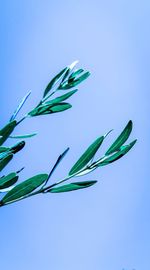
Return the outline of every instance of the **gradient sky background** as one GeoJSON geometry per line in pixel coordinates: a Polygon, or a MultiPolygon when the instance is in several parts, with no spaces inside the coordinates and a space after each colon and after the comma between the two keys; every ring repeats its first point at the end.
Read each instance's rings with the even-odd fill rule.
{"type": "MultiPolygon", "coordinates": [[[[35,197],[0,209],[1,220],[0,225],[1,242],[0,255],[0,268],[4,270],[92,270],[133,270],[150,270],[149,252],[150,248],[150,209],[149,196],[150,192],[149,169],[149,133],[150,129],[149,112],[149,105],[150,35],[149,31],[150,19],[150,1],[95,1],[70,1],[6,0],[0,2],[0,35],[1,39],[0,48],[0,66],[1,88],[0,92],[1,114],[0,121],[1,127],[6,123],[19,101],[31,89],[32,95],[22,111],[22,115],[29,110],[38,102],[47,83],[61,69],[75,60],[80,60],[79,66],[91,71],[91,77],[79,87],[80,91],[70,100],[74,108],[63,113],[27,120],[18,127],[14,134],[28,133],[38,131],[38,136],[27,141],[26,148],[15,157],[13,162],[5,169],[6,173],[26,166],[21,175],[21,180],[42,172],[48,172],[58,156],[68,145],[72,148],[53,176],[53,181],[65,176],[73,164],[92,141],[112,128],[115,130],[109,137],[100,151],[101,155],[131,118],[135,124],[130,140],[138,138],[138,142],[128,155],[112,165],[97,170],[83,179],[99,179],[98,184],[89,189],[63,194],[54,194],[35,197]]],[[[15,142],[11,140],[9,144],[15,142]]]]}

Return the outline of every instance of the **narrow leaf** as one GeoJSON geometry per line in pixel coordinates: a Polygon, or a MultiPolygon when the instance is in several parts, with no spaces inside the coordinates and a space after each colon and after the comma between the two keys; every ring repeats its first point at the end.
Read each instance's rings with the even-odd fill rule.
{"type": "Polygon", "coordinates": [[[30,112],[29,111],[29,115],[33,117],[34,116],[44,115],[54,113],[63,111],[68,109],[72,107],[69,103],[65,103],[61,102],[63,103],[59,103],[52,105],[53,104],[49,105],[42,105],[37,108],[36,108],[30,112]]]}
{"type": "Polygon", "coordinates": [[[9,187],[13,185],[17,182],[18,178],[17,174],[15,173],[11,173],[6,176],[0,178],[0,189],[4,189],[9,187]]]}
{"type": "Polygon", "coordinates": [[[93,142],[84,153],[74,165],[71,170],[70,169],[69,175],[72,175],[78,172],[87,165],[90,160],[91,160],[98,150],[102,143],[104,139],[104,136],[102,136],[100,137],[93,142]]]}
{"type": "Polygon", "coordinates": [[[73,90],[69,92],[54,99],[46,102],[43,104],[49,105],[53,105],[61,102],[68,99],[69,98],[78,91],[77,89],[75,90],[73,90]]]}
{"type": "Polygon", "coordinates": [[[26,93],[28,94],[23,98],[14,112],[10,119],[10,122],[14,120],[18,114],[21,109],[28,98],[30,96],[31,92],[28,92],[30,93],[26,93]]]}
{"type": "Polygon", "coordinates": [[[122,132],[119,136],[107,151],[105,154],[106,155],[108,155],[114,152],[119,150],[122,145],[126,142],[130,135],[132,130],[132,121],[130,120],[122,132]]]}
{"type": "Polygon", "coordinates": [[[66,68],[65,68],[61,71],[50,81],[45,90],[43,96],[44,99],[45,97],[54,86],[61,78],[66,72],[68,68],[67,66],[66,68]]]}
{"type": "Polygon", "coordinates": [[[31,134],[19,135],[9,136],[9,138],[16,139],[23,139],[30,138],[37,135],[37,133],[33,133],[31,134]]]}
{"type": "Polygon", "coordinates": [[[50,178],[52,174],[62,160],[65,156],[69,150],[69,146],[58,158],[50,173],[49,174],[49,178],[50,178]]]}
{"type": "Polygon", "coordinates": [[[4,196],[1,202],[1,204],[7,204],[7,203],[15,201],[29,194],[38,187],[44,183],[47,179],[48,175],[46,174],[39,174],[17,185],[10,191],[4,196]]]}
{"type": "Polygon", "coordinates": [[[127,145],[122,146],[119,151],[109,156],[106,156],[93,164],[93,168],[94,167],[104,166],[109,164],[121,158],[122,157],[133,147],[137,140],[134,140],[134,141],[127,145]]]}
{"type": "Polygon", "coordinates": [[[4,128],[0,130],[0,136],[2,136],[0,139],[0,145],[2,145],[7,139],[13,131],[16,126],[17,122],[15,120],[7,124],[4,128]]]}
{"type": "Polygon", "coordinates": [[[51,108],[51,112],[54,113],[64,111],[71,108],[72,106],[72,105],[68,103],[62,103],[64,102],[61,103],[57,105],[57,104],[52,107],[51,108]]]}
{"type": "Polygon", "coordinates": [[[3,158],[0,162],[0,171],[2,171],[6,165],[10,162],[13,157],[13,154],[8,154],[7,156],[3,158]]]}
{"type": "Polygon", "coordinates": [[[25,141],[20,141],[22,142],[19,142],[11,147],[9,149],[10,152],[14,154],[20,151],[21,149],[22,151],[22,149],[25,145],[25,141]]]}
{"type": "Polygon", "coordinates": [[[50,178],[53,173],[59,164],[65,156],[69,150],[69,146],[58,158],[52,169],[49,174],[47,179],[44,184],[44,187],[46,185],[50,178]]]}
{"type": "Polygon", "coordinates": [[[86,181],[82,182],[79,182],[67,184],[59,187],[53,188],[50,189],[49,192],[54,193],[68,192],[80,189],[83,189],[91,186],[95,184],[98,181],[86,181]]]}

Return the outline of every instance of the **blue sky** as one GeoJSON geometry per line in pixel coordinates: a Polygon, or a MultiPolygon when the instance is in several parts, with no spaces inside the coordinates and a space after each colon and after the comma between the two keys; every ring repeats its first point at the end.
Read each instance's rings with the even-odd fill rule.
{"type": "Polygon", "coordinates": [[[58,156],[69,145],[71,150],[53,176],[53,180],[60,179],[66,175],[73,164],[92,141],[112,128],[113,132],[100,152],[104,151],[124,127],[129,119],[133,119],[134,127],[130,140],[137,138],[138,142],[128,155],[112,165],[99,169],[84,178],[88,180],[99,179],[98,184],[89,189],[65,194],[54,194],[36,197],[1,209],[1,221],[0,225],[1,239],[0,265],[1,269],[22,270],[42,269],[65,270],[107,270],[111,269],[118,270],[148,270],[150,266],[149,254],[150,246],[150,216],[149,192],[150,188],[149,177],[149,132],[150,128],[149,113],[149,92],[150,44],[149,25],[150,1],[78,1],[69,1],[8,0],[0,2],[0,34],[1,38],[0,57],[1,90],[0,94],[1,112],[0,123],[2,127],[8,120],[21,98],[31,89],[32,94],[22,113],[30,110],[39,100],[46,85],[50,79],[64,67],[77,59],[81,62],[77,65],[91,71],[91,77],[79,87],[79,92],[70,100],[74,108],[60,114],[27,120],[18,127],[15,134],[38,132],[38,137],[28,140],[26,147],[6,169],[6,173],[25,166],[25,170],[21,173],[21,181],[40,172],[48,172],[58,156]]]}

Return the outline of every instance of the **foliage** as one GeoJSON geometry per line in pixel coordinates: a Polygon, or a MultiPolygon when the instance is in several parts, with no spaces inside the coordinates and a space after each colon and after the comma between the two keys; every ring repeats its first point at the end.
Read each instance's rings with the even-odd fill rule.
{"type": "MultiPolygon", "coordinates": [[[[133,147],[136,142],[136,139],[130,143],[125,145],[125,143],[128,139],[132,130],[132,121],[130,120],[122,132],[112,144],[103,156],[96,160],[95,159],[95,155],[106,138],[112,130],[96,139],[81,156],[72,167],[65,178],[55,183],[48,185],[49,180],[54,171],[66,155],[69,149],[68,147],[58,158],[55,164],[49,174],[39,174],[28,179],[18,184],[19,174],[23,168],[16,172],[12,172],[7,175],[0,176],[0,192],[5,193],[0,202],[0,207],[41,193],[56,193],[67,192],[86,188],[96,184],[97,180],[93,180],[78,182],[73,182],[64,185],[63,183],[70,179],[87,174],[98,168],[109,164],[121,158],[133,147]]],[[[29,112],[21,119],[17,121],[16,118],[23,106],[30,96],[31,92],[26,95],[19,104],[11,117],[9,122],[0,130],[0,170],[1,172],[13,158],[15,154],[19,152],[25,145],[25,141],[21,140],[16,144],[10,147],[2,146],[8,138],[15,139],[26,139],[37,135],[35,134],[37,133],[21,135],[12,135],[12,133],[19,124],[27,118],[31,118],[37,116],[51,114],[61,112],[69,109],[72,107],[70,103],[66,102],[70,97],[76,93],[79,89],[72,89],[86,79],[87,79],[90,73],[81,69],[74,69],[78,61],[75,61],[74,63],[60,71],[48,84],[45,89],[41,100],[36,107],[29,112]]]]}

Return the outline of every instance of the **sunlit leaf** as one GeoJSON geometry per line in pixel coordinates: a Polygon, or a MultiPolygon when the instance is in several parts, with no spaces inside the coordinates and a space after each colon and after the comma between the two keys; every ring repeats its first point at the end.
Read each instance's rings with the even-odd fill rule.
{"type": "Polygon", "coordinates": [[[30,93],[26,93],[28,94],[23,98],[14,112],[10,119],[10,122],[14,120],[18,114],[21,109],[28,98],[30,96],[31,92],[28,92],[30,93]]]}
{"type": "Polygon", "coordinates": [[[18,178],[17,174],[15,173],[11,173],[6,176],[0,178],[0,189],[4,189],[9,187],[13,185],[17,182],[18,178]]]}
{"type": "Polygon", "coordinates": [[[33,133],[31,134],[19,135],[9,136],[9,138],[16,139],[23,139],[30,138],[37,135],[37,133],[33,133]]]}
{"type": "Polygon", "coordinates": [[[1,204],[7,204],[7,203],[15,201],[29,194],[34,190],[40,186],[47,180],[48,176],[47,174],[39,174],[17,185],[10,191],[4,196],[1,202],[1,204]]]}
{"type": "Polygon", "coordinates": [[[0,171],[2,171],[5,167],[11,160],[13,158],[13,154],[7,154],[9,155],[5,155],[7,156],[3,158],[0,162],[0,171]]]}
{"type": "Polygon", "coordinates": [[[122,132],[119,136],[107,151],[105,154],[106,155],[108,155],[114,152],[119,150],[122,145],[126,142],[130,135],[132,130],[132,121],[130,120],[122,132]]]}
{"type": "Polygon", "coordinates": [[[98,181],[86,181],[82,182],[77,182],[64,185],[59,187],[53,188],[50,189],[49,192],[54,193],[68,192],[80,189],[83,189],[91,186],[95,184],[98,181]]]}
{"type": "Polygon", "coordinates": [[[13,121],[8,124],[3,128],[0,130],[0,136],[2,136],[0,139],[0,145],[2,145],[7,139],[13,131],[16,126],[17,122],[15,120],[13,121]]]}
{"type": "Polygon", "coordinates": [[[84,153],[74,165],[71,170],[70,169],[69,175],[72,175],[78,172],[88,164],[88,163],[93,157],[98,150],[102,143],[104,139],[104,136],[102,136],[100,137],[93,142],[84,153]]]}

